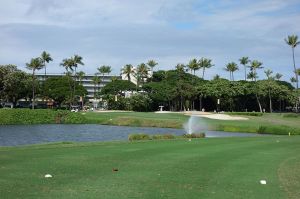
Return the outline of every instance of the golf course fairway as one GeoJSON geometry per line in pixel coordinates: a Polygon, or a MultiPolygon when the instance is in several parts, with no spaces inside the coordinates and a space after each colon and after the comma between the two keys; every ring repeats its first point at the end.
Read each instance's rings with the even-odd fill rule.
{"type": "Polygon", "coordinates": [[[0,147],[0,198],[81,198],[100,198],[104,199],[131,198],[176,198],[180,199],[219,198],[225,199],[242,198],[252,199],[265,198],[300,198],[300,136],[268,136],[264,137],[238,138],[211,138],[187,140],[188,139],[132,142],[60,143],[19,147],[0,147]],[[50,174],[53,178],[45,178],[45,174],[50,174]],[[260,180],[265,180],[267,184],[261,185],[260,180]]]}

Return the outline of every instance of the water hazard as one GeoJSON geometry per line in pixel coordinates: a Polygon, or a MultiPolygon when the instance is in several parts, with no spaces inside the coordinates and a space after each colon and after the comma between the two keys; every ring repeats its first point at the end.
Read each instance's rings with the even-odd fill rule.
{"type": "MultiPolygon", "coordinates": [[[[137,133],[156,134],[168,134],[181,135],[185,133],[185,130],[181,129],[161,128],[139,127],[116,126],[100,125],[92,124],[76,125],[50,124],[48,125],[4,125],[0,126],[0,146],[12,146],[25,145],[55,142],[71,141],[74,142],[87,142],[106,141],[123,140],[127,140],[129,134],[137,133]]],[[[206,137],[239,137],[260,136],[256,134],[246,133],[232,133],[228,132],[206,131],[206,137]]]]}

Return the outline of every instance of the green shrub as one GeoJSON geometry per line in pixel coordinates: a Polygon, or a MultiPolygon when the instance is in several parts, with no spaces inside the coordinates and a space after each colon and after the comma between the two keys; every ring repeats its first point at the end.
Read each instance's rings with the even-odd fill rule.
{"type": "Polygon", "coordinates": [[[288,114],[283,114],[282,117],[292,118],[296,118],[300,117],[300,115],[296,113],[286,113],[288,114]]]}
{"type": "Polygon", "coordinates": [[[156,134],[158,135],[153,135],[152,138],[154,140],[169,139],[174,139],[177,137],[171,134],[164,134],[160,135],[162,134],[156,134]]]}
{"type": "Polygon", "coordinates": [[[61,110],[39,109],[32,110],[30,109],[0,109],[0,124],[2,125],[15,124],[45,124],[64,123],[73,124],[85,123],[86,121],[85,117],[81,114],[79,113],[75,113],[68,111],[61,110]]]}
{"type": "Polygon", "coordinates": [[[186,138],[205,138],[206,134],[205,136],[205,133],[194,133],[190,134],[184,134],[183,137],[186,138]]]}
{"type": "Polygon", "coordinates": [[[284,135],[289,135],[289,132],[292,135],[300,135],[300,128],[294,128],[287,126],[259,126],[257,130],[257,133],[263,134],[267,134],[284,135]]]}
{"type": "Polygon", "coordinates": [[[226,114],[233,115],[238,115],[253,116],[263,116],[263,113],[259,112],[229,112],[226,114]]]}
{"type": "Polygon", "coordinates": [[[131,134],[128,136],[128,140],[130,141],[139,140],[151,140],[151,137],[149,135],[145,134],[141,134],[143,133],[139,134],[131,134]]]}
{"type": "Polygon", "coordinates": [[[131,134],[128,136],[128,140],[130,141],[139,140],[157,140],[172,139],[176,139],[176,136],[175,136],[171,134],[158,134],[150,136],[146,134],[140,133],[142,134],[131,134]]]}
{"type": "Polygon", "coordinates": [[[267,127],[265,126],[259,126],[257,130],[257,133],[261,134],[266,133],[266,131],[267,127]]]}
{"type": "Polygon", "coordinates": [[[246,126],[242,125],[243,126],[238,126],[238,124],[236,125],[228,124],[224,125],[226,124],[222,125],[217,125],[213,130],[219,131],[232,132],[242,132],[257,133],[257,128],[255,127],[250,126],[246,126]]]}

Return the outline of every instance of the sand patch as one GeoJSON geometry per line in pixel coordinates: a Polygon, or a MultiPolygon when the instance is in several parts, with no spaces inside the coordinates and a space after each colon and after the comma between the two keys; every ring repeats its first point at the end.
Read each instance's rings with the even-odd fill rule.
{"type": "Polygon", "coordinates": [[[204,114],[202,115],[195,115],[195,116],[208,118],[210,119],[225,120],[248,120],[249,118],[237,116],[233,116],[225,114],[210,114],[204,115],[204,114]]]}

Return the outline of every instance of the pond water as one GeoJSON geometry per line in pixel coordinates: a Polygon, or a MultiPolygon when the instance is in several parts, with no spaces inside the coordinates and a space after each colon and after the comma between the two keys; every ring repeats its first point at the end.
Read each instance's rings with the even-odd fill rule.
{"type": "MultiPolygon", "coordinates": [[[[0,146],[12,146],[25,145],[55,142],[71,141],[78,142],[112,141],[115,140],[127,140],[129,134],[137,133],[156,134],[168,134],[181,135],[186,132],[182,129],[161,128],[141,127],[113,126],[91,124],[77,125],[51,124],[49,125],[0,125],[0,146]]],[[[259,136],[258,134],[244,133],[216,132],[218,131],[206,131],[206,137],[242,137],[259,136]]]]}

